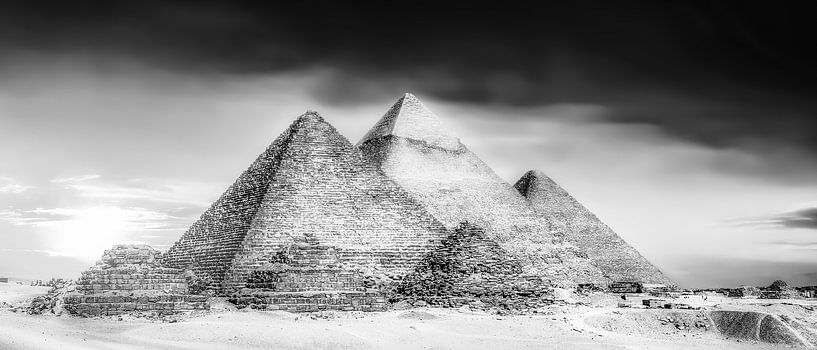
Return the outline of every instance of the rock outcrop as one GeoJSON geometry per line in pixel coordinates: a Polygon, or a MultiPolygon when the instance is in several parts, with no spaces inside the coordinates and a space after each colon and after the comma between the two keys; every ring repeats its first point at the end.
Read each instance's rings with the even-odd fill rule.
{"type": "Polygon", "coordinates": [[[743,340],[758,341],[767,343],[782,344],[799,347],[814,347],[809,342],[775,316],[765,313],[745,311],[713,311],[708,314],[718,330],[726,337],[743,340]]]}

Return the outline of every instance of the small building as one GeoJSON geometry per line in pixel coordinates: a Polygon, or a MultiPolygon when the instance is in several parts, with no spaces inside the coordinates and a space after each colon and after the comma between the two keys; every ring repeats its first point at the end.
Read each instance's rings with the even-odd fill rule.
{"type": "Polygon", "coordinates": [[[648,308],[663,308],[665,303],[665,300],[657,299],[644,299],[643,301],[642,299],[642,304],[648,308]]]}
{"type": "Polygon", "coordinates": [[[817,286],[804,286],[802,287],[797,287],[796,289],[801,296],[805,298],[817,298],[817,286]]]}
{"type": "Polygon", "coordinates": [[[642,284],[639,282],[619,281],[621,282],[614,282],[609,285],[609,291],[612,293],[643,293],[642,284]]]}
{"type": "Polygon", "coordinates": [[[7,283],[9,282],[9,278],[7,277],[0,277],[0,283],[7,283]]]}

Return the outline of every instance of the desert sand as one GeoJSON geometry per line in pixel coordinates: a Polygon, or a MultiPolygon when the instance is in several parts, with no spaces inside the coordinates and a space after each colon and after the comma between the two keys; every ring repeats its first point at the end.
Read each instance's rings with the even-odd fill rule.
{"type": "MultiPolygon", "coordinates": [[[[617,298],[607,295],[598,295],[582,300],[569,300],[532,315],[503,316],[467,309],[445,309],[423,308],[376,313],[342,312],[303,314],[236,310],[223,303],[216,303],[210,312],[200,312],[164,320],[129,317],[81,318],[64,315],[31,315],[6,308],[0,309],[0,349],[362,349],[784,349],[788,346],[730,339],[709,327],[694,327],[694,321],[703,312],[696,310],[655,310],[616,308],[617,298]],[[690,327],[680,329],[676,322],[689,321],[690,327]]],[[[808,310],[814,303],[800,300],[795,303],[710,298],[705,300],[692,298],[684,301],[714,309],[742,309],[790,315],[799,319],[814,321],[813,311],[808,310]]],[[[35,296],[46,292],[47,288],[0,284],[0,301],[20,306],[35,296]]],[[[631,298],[634,305],[641,301],[631,298]]]]}

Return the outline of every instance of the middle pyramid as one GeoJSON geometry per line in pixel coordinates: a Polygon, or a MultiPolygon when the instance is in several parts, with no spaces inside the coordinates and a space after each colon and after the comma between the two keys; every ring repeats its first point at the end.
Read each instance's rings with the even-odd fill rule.
{"type": "Polygon", "coordinates": [[[534,211],[523,196],[509,184],[505,182],[486,164],[463,145],[455,135],[444,128],[439,118],[411,94],[406,94],[394,104],[357,145],[368,160],[425,206],[428,211],[448,228],[453,229],[465,222],[484,229],[487,236],[498,244],[514,258],[520,261],[526,274],[538,276],[554,285],[568,287],[580,283],[595,283],[605,286],[608,281],[597,267],[591,263],[585,251],[568,242],[563,232],[552,232],[546,220],[534,211]]]}

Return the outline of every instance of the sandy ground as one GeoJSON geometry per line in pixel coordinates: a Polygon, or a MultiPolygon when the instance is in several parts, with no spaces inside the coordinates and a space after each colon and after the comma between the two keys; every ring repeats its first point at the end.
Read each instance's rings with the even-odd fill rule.
{"type": "MultiPolygon", "coordinates": [[[[341,349],[783,349],[787,347],[753,342],[740,342],[725,338],[713,330],[678,330],[672,325],[653,321],[675,310],[615,309],[615,299],[599,297],[595,307],[576,305],[554,306],[537,315],[506,317],[467,310],[437,309],[418,309],[380,313],[332,313],[313,315],[270,312],[215,310],[209,313],[189,316],[176,323],[127,318],[109,318],[87,319],[52,315],[34,316],[0,309],[0,349],[341,349]]],[[[45,289],[39,288],[0,285],[0,301],[24,302],[45,289]]],[[[776,312],[783,312],[797,306],[787,305],[776,312]]]]}
{"type": "Polygon", "coordinates": [[[45,294],[49,289],[49,287],[43,287],[23,285],[18,285],[12,282],[13,283],[0,283],[0,302],[4,302],[10,304],[17,304],[22,302],[29,301],[35,296],[45,294]]]}

